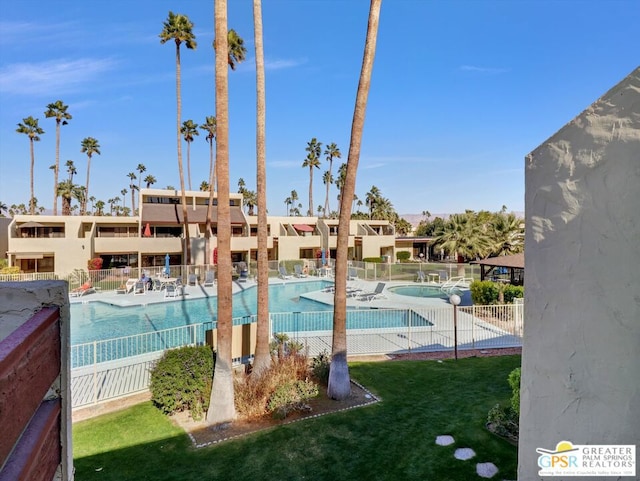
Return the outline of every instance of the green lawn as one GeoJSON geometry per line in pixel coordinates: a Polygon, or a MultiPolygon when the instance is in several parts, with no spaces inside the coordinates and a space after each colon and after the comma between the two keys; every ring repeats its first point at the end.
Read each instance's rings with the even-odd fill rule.
{"type": "Polygon", "coordinates": [[[493,462],[500,470],[494,479],[516,479],[517,448],[484,430],[487,413],[496,402],[507,403],[511,393],[506,379],[509,372],[520,365],[520,356],[490,357],[442,361],[398,361],[351,364],[350,375],[384,400],[374,405],[294,423],[203,449],[193,450],[187,435],[173,425],[148,402],[123,411],[75,424],[73,428],[74,455],[77,481],[94,480],[178,480],[182,481],[223,480],[435,480],[439,481],[481,479],[475,472],[476,462],[493,462]],[[455,448],[470,447],[478,454],[471,461],[458,461],[453,456],[455,448]],[[434,444],[436,435],[450,434],[457,440],[454,445],[444,447],[434,444]]]}

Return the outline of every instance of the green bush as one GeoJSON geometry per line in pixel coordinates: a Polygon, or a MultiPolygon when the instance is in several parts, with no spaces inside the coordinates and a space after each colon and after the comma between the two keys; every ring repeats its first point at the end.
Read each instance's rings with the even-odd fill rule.
{"type": "Polygon", "coordinates": [[[272,413],[273,417],[283,419],[292,411],[310,410],[309,406],[306,404],[309,399],[316,397],[319,393],[317,385],[311,381],[307,380],[298,380],[278,386],[270,398],[267,405],[268,411],[272,413]]]}
{"type": "Polygon", "coordinates": [[[169,414],[190,409],[192,418],[199,419],[207,411],[213,376],[214,354],[210,346],[189,346],[167,351],[157,362],[151,371],[151,381],[150,388],[153,403],[165,414],[169,414]]]}
{"type": "Polygon", "coordinates": [[[496,404],[488,413],[487,422],[489,425],[491,431],[501,436],[509,438],[513,440],[517,440],[519,433],[519,415],[510,407],[503,408],[500,404],[496,404]]]}
{"type": "Polygon", "coordinates": [[[524,297],[524,287],[520,286],[510,285],[510,284],[505,287],[504,292],[504,299],[505,303],[512,303],[515,298],[520,298],[524,297]]]}
{"type": "Polygon", "coordinates": [[[520,394],[521,372],[521,368],[517,367],[511,372],[508,377],[508,382],[512,390],[511,407],[518,416],[520,412],[520,394]]]}
{"type": "Polygon", "coordinates": [[[366,257],[368,258],[363,258],[363,262],[368,263],[382,263],[382,258],[380,257],[366,257]]]}
{"type": "Polygon", "coordinates": [[[329,354],[325,349],[312,359],[311,366],[312,373],[315,378],[320,382],[326,385],[328,384],[330,365],[331,359],[329,354]]]}
{"type": "Polygon", "coordinates": [[[473,281],[470,286],[471,295],[473,303],[477,305],[488,305],[497,303],[499,292],[498,286],[494,283],[490,281],[473,281]]]}
{"type": "Polygon", "coordinates": [[[398,261],[401,262],[405,262],[409,260],[411,256],[411,253],[407,251],[399,251],[396,256],[398,261]]]}

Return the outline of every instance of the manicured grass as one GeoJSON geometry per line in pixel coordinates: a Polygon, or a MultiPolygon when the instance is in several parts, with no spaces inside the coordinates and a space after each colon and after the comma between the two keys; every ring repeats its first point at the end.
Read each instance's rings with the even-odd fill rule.
{"type": "Polygon", "coordinates": [[[351,364],[350,375],[384,399],[375,405],[290,424],[211,447],[196,450],[192,448],[188,437],[148,403],[73,425],[76,480],[181,480],[343,480],[459,480],[482,479],[476,475],[475,463],[492,461],[500,470],[495,479],[516,479],[517,449],[484,429],[488,410],[497,402],[507,403],[511,393],[507,381],[508,372],[521,364],[519,355],[489,358],[470,358],[453,361],[401,361],[351,364]],[[470,461],[458,461],[453,456],[455,448],[471,447],[477,456],[470,461]],[[435,437],[443,434],[455,436],[456,444],[445,447],[435,445],[435,437]]]}

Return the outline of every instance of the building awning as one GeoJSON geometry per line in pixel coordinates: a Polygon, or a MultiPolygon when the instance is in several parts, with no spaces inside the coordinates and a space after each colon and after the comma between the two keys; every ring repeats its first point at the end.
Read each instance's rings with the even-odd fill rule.
{"type": "Polygon", "coordinates": [[[41,253],[16,253],[15,256],[16,260],[37,259],[43,259],[45,254],[41,253]]]}
{"type": "Polygon", "coordinates": [[[496,267],[500,267],[515,268],[524,269],[525,263],[524,253],[514,254],[515,255],[501,256],[493,257],[476,261],[471,261],[470,264],[475,264],[496,267]]]}
{"type": "Polygon", "coordinates": [[[293,224],[293,226],[296,230],[304,232],[312,232],[314,231],[314,227],[309,225],[303,224],[293,224]]]}

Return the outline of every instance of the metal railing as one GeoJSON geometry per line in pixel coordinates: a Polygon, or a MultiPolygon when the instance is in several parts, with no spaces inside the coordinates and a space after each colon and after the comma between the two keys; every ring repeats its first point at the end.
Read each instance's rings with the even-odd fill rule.
{"type": "MultiPolygon", "coordinates": [[[[216,327],[215,321],[134,335],[80,344],[71,346],[72,380],[72,399],[75,408],[147,390],[150,382],[149,370],[165,350],[187,345],[204,345],[207,341],[207,331],[216,327]]],[[[359,309],[347,311],[347,344],[349,356],[435,351],[453,351],[455,337],[452,306],[427,308],[397,309],[359,309]]],[[[523,304],[517,303],[508,305],[458,307],[457,336],[458,350],[513,347],[520,347],[522,343],[523,304]]],[[[270,313],[270,330],[271,334],[284,333],[305,347],[309,356],[314,357],[325,351],[330,353],[332,344],[333,311],[314,312],[270,313]]],[[[234,325],[256,323],[256,316],[246,316],[232,320],[234,325]]],[[[242,357],[240,353],[233,353],[237,363],[242,357]]]]}

